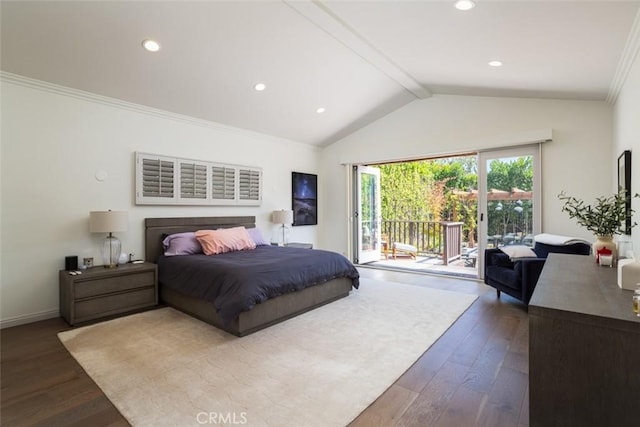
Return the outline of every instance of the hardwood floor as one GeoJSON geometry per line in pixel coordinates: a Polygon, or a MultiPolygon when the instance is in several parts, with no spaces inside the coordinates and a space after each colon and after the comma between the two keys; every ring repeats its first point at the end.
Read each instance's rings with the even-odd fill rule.
{"type": "Polygon", "coordinates": [[[525,305],[503,294],[498,300],[494,289],[474,281],[462,280],[360,268],[362,277],[399,282],[452,291],[475,294],[480,297],[474,303],[431,348],[426,351],[391,387],[351,423],[349,427],[382,426],[492,426],[528,426],[528,319],[525,305]]]}
{"type": "MultiPolygon", "coordinates": [[[[498,301],[494,290],[474,281],[364,268],[360,268],[361,277],[385,280],[479,295],[478,299],[429,350],[424,353],[392,386],[351,423],[350,427],[393,426],[528,426],[528,320],[525,306],[503,294],[498,301]]],[[[5,426],[128,426],[127,422],[61,344],[56,333],[70,328],[59,318],[1,330],[1,392],[0,425],[5,426]]]]}
{"type": "Polygon", "coordinates": [[[58,332],[69,329],[64,319],[58,318],[1,330],[1,396],[0,423],[3,427],[14,426],[129,426],[126,421],[91,379],[65,349],[57,337],[58,332]]]}

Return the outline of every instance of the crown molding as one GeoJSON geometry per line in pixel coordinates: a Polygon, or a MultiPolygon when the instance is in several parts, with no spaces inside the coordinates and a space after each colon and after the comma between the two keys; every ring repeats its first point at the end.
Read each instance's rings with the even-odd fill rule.
{"type": "Polygon", "coordinates": [[[293,143],[318,148],[310,144],[305,144],[301,142],[248,130],[176,113],[154,108],[139,104],[108,97],[48,82],[39,80],[16,74],[0,70],[0,81],[14,84],[26,87],[95,103],[160,118],[166,119],[212,129],[219,131],[248,137],[263,141],[268,140],[272,142],[289,144],[293,143]]]}
{"type": "Polygon", "coordinates": [[[640,51],[640,8],[637,13],[629,35],[624,48],[613,79],[605,102],[612,104],[616,102],[617,98],[625,83],[629,73],[640,51]]]}

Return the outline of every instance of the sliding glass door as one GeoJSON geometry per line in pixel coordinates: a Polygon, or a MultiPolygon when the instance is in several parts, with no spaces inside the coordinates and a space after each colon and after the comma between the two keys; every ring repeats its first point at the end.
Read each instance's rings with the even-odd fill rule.
{"type": "Polygon", "coordinates": [[[539,145],[504,150],[483,152],[479,153],[478,170],[478,202],[479,246],[478,256],[480,277],[484,277],[484,249],[509,245],[520,245],[533,246],[533,236],[540,232],[540,172],[539,145]]]}

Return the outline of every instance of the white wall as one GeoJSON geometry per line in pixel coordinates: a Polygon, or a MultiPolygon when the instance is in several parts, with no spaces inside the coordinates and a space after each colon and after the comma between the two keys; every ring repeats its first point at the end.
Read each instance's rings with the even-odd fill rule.
{"type": "MultiPolygon", "coordinates": [[[[290,206],[290,171],[319,173],[320,227],[293,227],[291,240],[312,242],[324,248],[346,253],[347,240],[346,173],[342,163],[360,163],[431,156],[499,146],[535,129],[553,128],[553,142],[543,144],[543,231],[593,238],[561,212],[556,195],[563,189],[578,197],[591,198],[612,192],[616,158],[623,149],[639,148],[640,136],[637,114],[640,109],[640,66],[637,60],[615,106],[615,144],[613,140],[612,107],[603,102],[474,97],[439,95],[412,103],[320,151],[307,145],[222,127],[202,126],[73,96],[54,90],[2,81],[1,185],[0,214],[0,321],[3,326],[54,315],[58,309],[58,273],[65,255],[92,256],[99,261],[100,237],[88,233],[88,211],[117,208],[129,211],[130,229],[119,235],[125,251],[143,255],[143,219],[147,217],[178,216],[257,215],[258,226],[269,235],[273,227],[269,221],[271,211],[290,206]],[[139,151],[263,167],[264,179],[264,200],[261,207],[167,207],[134,205],[134,151],[139,151]],[[99,169],[108,172],[107,180],[99,183],[94,176],[99,169]]],[[[638,157],[635,152],[633,172],[634,191],[640,191],[638,157]]],[[[635,219],[640,222],[640,201],[634,199],[635,219]]],[[[634,247],[640,248],[640,232],[634,229],[634,247]]]]}
{"type": "MultiPolygon", "coordinates": [[[[632,181],[632,193],[640,193],[640,53],[638,53],[615,104],[614,113],[614,154],[616,158],[625,150],[632,150],[632,181]]],[[[640,227],[633,227],[631,236],[636,257],[640,256],[640,227]]],[[[632,206],[634,210],[634,221],[640,223],[640,199],[632,199],[632,206]]],[[[617,185],[617,171],[614,171],[613,188],[617,185]]]]}
{"type": "Polygon", "coordinates": [[[569,194],[588,199],[612,193],[610,180],[615,164],[612,153],[612,106],[603,102],[480,97],[437,95],[431,98],[415,101],[324,149],[321,155],[320,173],[322,177],[324,192],[332,194],[330,207],[326,202],[321,206],[321,246],[343,253],[347,250],[347,229],[349,217],[346,205],[346,172],[341,163],[360,163],[424,157],[442,154],[458,153],[506,145],[509,141],[520,142],[529,131],[548,128],[553,129],[553,142],[543,143],[542,168],[542,226],[544,232],[594,239],[591,234],[578,226],[563,213],[556,194],[565,189],[569,194]]]}
{"type": "MultiPolygon", "coordinates": [[[[317,173],[318,149],[307,145],[210,124],[200,125],[93,100],[91,95],[30,81],[19,82],[2,79],[1,200],[1,289],[0,320],[4,326],[58,314],[58,270],[64,269],[64,257],[68,255],[91,256],[100,264],[100,243],[104,236],[93,235],[88,232],[88,215],[91,210],[125,210],[129,212],[129,231],[117,233],[123,244],[123,251],[144,257],[144,240],[143,220],[148,217],[255,215],[259,226],[268,240],[275,226],[269,222],[272,210],[291,207],[291,171],[317,173]],[[135,206],[134,201],[134,151],[262,167],[264,182],[262,207],[209,207],[135,206]],[[95,179],[95,172],[103,170],[109,176],[103,183],[95,179]]],[[[293,227],[290,240],[316,243],[316,227],[293,227]]]]}

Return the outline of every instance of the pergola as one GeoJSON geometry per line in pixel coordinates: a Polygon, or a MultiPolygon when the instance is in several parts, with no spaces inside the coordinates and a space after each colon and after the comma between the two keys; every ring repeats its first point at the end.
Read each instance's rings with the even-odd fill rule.
{"type": "MultiPolygon", "coordinates": [[[[506,201],[529,200],[533,199],[533,192],[519,189],[515,187],[508,191],[493,189],[487,192],[487,200],[492,201],[506,201]]],[[[460,190],[453,190],[452,193],[464,200],[477,200],[478,196],[478,190],[472,190],[468,191],[460,190]]]]}
{"type": "MultiPolygon", "coordinates": [[[[533,200],[533,192],[522,190],[514,187],[509,191],[492,189],[487,192],[487,201],[510,201],[515,202],[525,200],[533,200]]],[[[460,190],[453,190],[452,194],[457,195],[459,199],[469,201],[478,199],[478,190],[472,190],[468,191],[460,190]]],[[[454,200],[452,217],[454,221],[458,221],[458,212],[457,205],[454,200]]],[[[473,247],[473,234],[470,232],[469,239],[470,243],[473,247]]]]}

